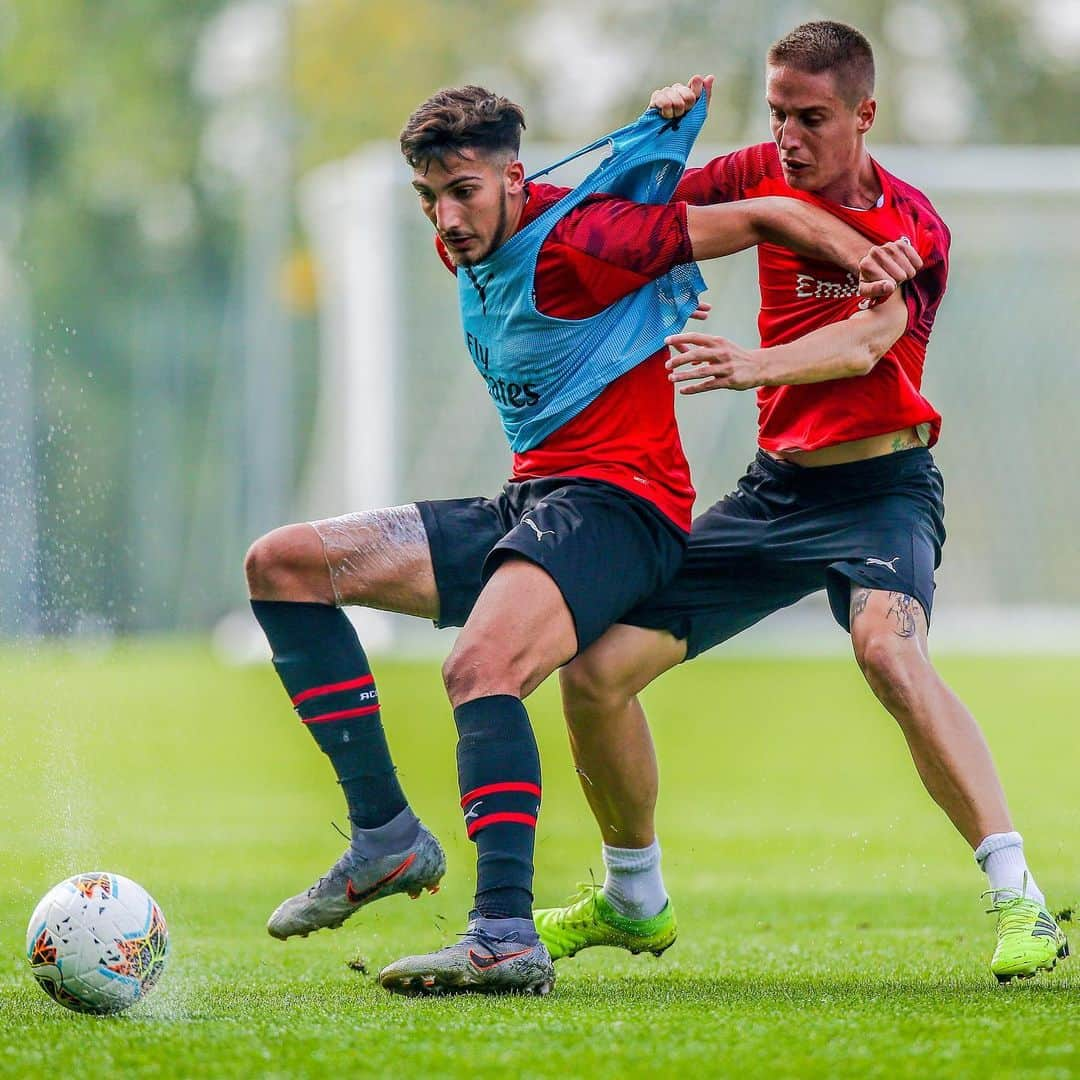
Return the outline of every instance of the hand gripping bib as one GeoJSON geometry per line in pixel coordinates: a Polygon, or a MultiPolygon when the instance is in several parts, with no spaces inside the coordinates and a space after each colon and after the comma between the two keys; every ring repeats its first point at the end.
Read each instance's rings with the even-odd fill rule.
{"type": "Polygon", "coordinates": [[[706,114],[704,97],[679,121],[666,121],[654,110],[530,178],[542,175],[579,156],[610,144],[611,153],[572,191],[514,235],[484,262],[458,270],[459,299],[466,344],[497,408],[512,451],[527,452],[587,407],[608,385],[660,349],[666,336],[681,330],[706,287],[695,263],[681,265],[587,319],[572,320],[549,317],[536,310],[534,280],[539,249],[559,220],[588,197],[600,191],[641,203],[665,203],[673,193],[706,114]]]}

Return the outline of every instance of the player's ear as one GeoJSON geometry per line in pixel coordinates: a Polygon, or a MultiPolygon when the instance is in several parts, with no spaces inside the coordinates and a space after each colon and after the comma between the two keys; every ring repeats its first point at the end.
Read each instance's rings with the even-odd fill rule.
{"type": "Polygon", "coordinates": [[[865,134],[872,128],[876,115],[876,100],[872,98],[864,98],[856,108],[857,131],[861,134],[865,134]]]}
{"type": "Polygon", "coordinates": [[[515,159],[508,163],[505,169],[504,175],[507,194],[512,195],[518,194],[523,190],[525,181],[525,171],[523,163],[519,160],[515,159]]]}

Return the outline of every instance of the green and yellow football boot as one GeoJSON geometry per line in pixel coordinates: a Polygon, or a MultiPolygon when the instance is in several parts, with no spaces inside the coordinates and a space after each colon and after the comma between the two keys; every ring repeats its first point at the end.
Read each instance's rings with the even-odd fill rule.
{"type": "Polygon", "coordinates": [[[991,896],[991,906],[987,913],[997,913],[997,944],[990,965],[991,971],[1000,983],[1006,983],[1015,978],[1030,978],[1042,970],[1051,971],[1059,960],[1069,956],[1067,937],[1048,910],[1035,901],[1017,894],[1012,890],[991,890],[983,894],[991,896]]]}
{"type": "Polygon", "coordinates": [[[603,895],[602,886],[580,882],[578,892],[565,907],[533,911],[537,933],[554,960],[573,956],[583,949],[596,946],[608,946],[625,949],[635,955],[647,951],[658,957],[676,941],[677,923],[670,899],[660,913],[648,919],[634,920],[620,915],[603,895]]]}

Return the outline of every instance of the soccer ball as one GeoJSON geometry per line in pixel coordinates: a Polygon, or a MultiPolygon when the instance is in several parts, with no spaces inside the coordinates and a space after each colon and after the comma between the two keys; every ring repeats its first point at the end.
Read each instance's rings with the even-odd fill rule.
{"type": "Polygon", "coordinates": [[[45,895],[33,913],[27,930],[27,955],[33,974],[45,992],[58,1003],[77,1012],[100,1014],[115,1013],[128,1008],[151,990],[163,971],[168,950],[168,930],[160,908],[144,889],[134,882],[117,874],[97,872],[77,875],[58,884],[45,895]]]}

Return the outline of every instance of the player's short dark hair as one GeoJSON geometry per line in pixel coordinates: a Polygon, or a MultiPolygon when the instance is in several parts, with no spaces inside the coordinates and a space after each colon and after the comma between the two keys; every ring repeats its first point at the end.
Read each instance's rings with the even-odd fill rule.
{"type": "Polygon", "coordinates": [[[869,40],[858,30],[850,25],[833,21],[814,21],[801,24],[771,46],[767,55],[768,64],[776,66],[787,65],[810,74],[817,74],[827,71],[834,75],[838,93],[852,107],[873,94],[875,75],[873,51],[869,40]]]}
{"type": "Polygon", "coordinates": [[[401,152],[413,168],[423,167],[433,159],[442,163],[447,156],[458,155],[464,150],[477,150],[483,153],[506,152],[516,157],[520,148],[521,132],[525,125],[523,108],[507,99],[479,86],[469,85],[459,88],[447,88],[439,91],[418,107],[409,118],[400,135],[401,152]]]}

